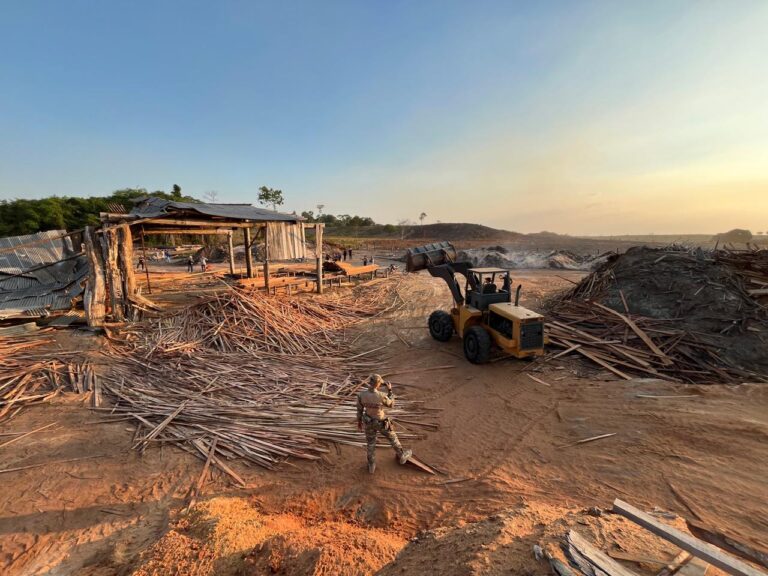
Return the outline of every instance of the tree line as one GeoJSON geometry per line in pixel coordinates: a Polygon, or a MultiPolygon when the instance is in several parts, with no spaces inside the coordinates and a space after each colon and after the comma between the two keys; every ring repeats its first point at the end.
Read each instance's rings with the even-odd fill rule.
{"type": "MultiPolygon", "coordinates": [[[[99,212],[112,212],[118,204],[126,213],[131,210],[137,199],[149,196],[157,197],[172,201],[179,201],[196,203],[201,201],[193,197],[183,195],[181,187],[174,184],[170,192],[159,190],[151,192],[144,188],[126,188],[114,191],[108,196],[75,197],[67,196],[52,196],[40,199],[28,199],[0,200],[0,237],[25,235],[48,230],[62,230],[73,231],[89,226],[99,226],[99,212]]],[[[316,214],[312,210],[300,213],[307,221],[323,223],[330,227],[351,229],[353,228],[378,226],[372,218],[345,214],[338,215],[326,214],[316,214]]],[[[258,199],[259,203],[276,209],[284,203],[282,190],[262,186],[259,190],[258,199]]],[[[204,195],[206,200],[215,203],[217,199],[217,193],[209,192],[204,195]]]]}
{"type": "Polygon", "coordinates": [[[135,200],[143,197],[152,196],[174,201],[199,202],[199,200],[182,194],[181,186],[174,185],[171,192],[159,191],[149,192],[143,188],[127,188],[114,191],[111,195],[103,197],[81,197],[55,196],[39,199],[0,200],[0,237],[24,235],[49,230],[77,230],[89,225],[95,226],[99,224],[99,212],[111,212],[115,205],[120,205],[126,213],[132,208],[135,200]]]}

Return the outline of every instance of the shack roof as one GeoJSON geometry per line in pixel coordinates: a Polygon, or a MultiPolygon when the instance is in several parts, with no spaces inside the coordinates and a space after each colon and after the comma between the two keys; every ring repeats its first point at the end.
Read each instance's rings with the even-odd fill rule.
{"type": "Polygon", "coordinates": [[[141,218],[161,218],[165,216],[180,215],[193,213],[199,215],[216,218],[225,218],[231,220],[268,222],[272,221],[299,222],[305,219],[295,214],[287,214],[256,207],[250,204],[222,204],[194,203],[170,201],[155,197],[148,197],[140,202],[131,210],[130,215],[141,218]]]}
{"type": "Polygon", "coordinates": [[[86,258],[74,248],[71,235],[62,230],[52,230],[24,236],[0,238],[0,318],[16,318],[37,317],[47,315],[49,311],[66,310],[72,307],[73,300],[83,292],[82,281],[88,271],[86,258]]]}

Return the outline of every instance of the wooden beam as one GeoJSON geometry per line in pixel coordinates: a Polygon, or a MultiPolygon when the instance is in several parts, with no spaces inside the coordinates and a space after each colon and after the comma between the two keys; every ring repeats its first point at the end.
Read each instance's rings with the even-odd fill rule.
{"type": "Polygon", "coordinates": [[[131,298],[136,294],[136,284],[133,265],[133,239],[130,227],[126,225],[117,226],[118,254],[118,263],[122,280],[124,300],[124,304],[126,308],[126,313],[132,313],[133,307],[131,303],[131,298]]]}
{"type": "Polygon", "coordinates": [[[120,322],[124,320],[125,304],[122,281],[118,261],[119,253],[117,231],[117,227],[111,227],[106,229],[101,237],[101,242],[103,247],[106,275],[110,297],[111,313],[113,321],[120,322]]]}
{"type": "Polygon", "coordinates": [[[636,576],[638,574],[626,568],[611,558],[606,554],[591,544],[578,533],[571,529],[568,535],[568,542],[573,547],[592,564],[610,576],[636,576]]]}
{"type": "Polygon", "coordinates": [[[316,250],[316,265],[317,287],[317,293],[322,295],[323,291],[323,224],[315,224],[316,250]]]}
{"type": "Polygon", "coordinates": [[[152,294],[150,282],[150,277],[148,267],[148,260],[146,252],[145,242],[144,237],[144,230],[142,226],[141,235],[140,233],[142,254],[144,262],[144,268],[146,277],[147,285],[147,290],[149,294],[152,294]]]}
{"type": "Polygon", "coordinates": [[[269,235],[267,227],[265,225],[264,232],[264,275],[265,289],[267,294],[269,294],[270,286],[270,281],[269,258],[270,256],[269,251],[269,235]]]}
{"type": "Polygon", "coordinates": [[[89,264],[89,268],[88,279],[84,295],[84,306],[86,313],[86,318],[89,326],[94,327],[103,326],[105,317],[105,287],[102,264],[94,240],[95,235],[92,227],[87,226],[83,234],[85,246],[85,251],[89,264]]]}
{"type": "Polygon", "coordinates": [[[230,228],[192,229],[188,228],[150,228],[143,231],[147,235],[226,235],[232,232],[230,228]]]}
{"type": "Polygon", "coordinates": [[[647,334],[634,323],[630,318],[619,312],[597,302],[592,302],[593,305],[622,319],[627,325],[648,347],[652,351],[659,357],[664,365],[671,365],[673,362],[650,338],[647,334]]]}
{"type": "Polygon", "coordinates": [[[749,565],[742,561],[727,554],[720,549],[659,521],[650,515],[617,498],[613,504],[613,511],[624,516],[642,527],[676,545],[680,548],[734,576],[766,576],[765,573],[749,565]]]}
{"type": "Polygon", "coordinates": [[[251,228],[244,228],[244,243],[245,251],[246,273],[247,278],[253,278],[253,263],[251,249],[251,228]]]}
{"type": "Polygon", "coordinates": [[[161,217],[157,218],[149,218],[144,220],[144,224],[153,224],[174,225],[209,228],[219,228],[223,227],[232,228],[252,228],[261,225],[265,225],[264,222],[260,223],[246,220],[228,221],[203,220],[191,219],[164,218],[161,217]]]}
{"type": "Polygon", "coordinates": [[[739,541],[721,531],[720,529],[708,526],[699,521],[691,520],[686,520],[688,528],[694,536],[719,547],[735,555],[768,568],[768,552],[756,548],[748,544],[739,541]]]}
{"type": "Polygon", "coordinates": [[[233,234],[231,229],[228,234],[228,242],[229,260],[230,274],[233,275],[235,274],[235,260],[234,255],[233,234]]]}

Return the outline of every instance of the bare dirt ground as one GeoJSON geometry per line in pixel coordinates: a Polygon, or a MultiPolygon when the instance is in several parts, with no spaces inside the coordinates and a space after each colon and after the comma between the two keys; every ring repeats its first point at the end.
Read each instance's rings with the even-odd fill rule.
{"type": "MultiPolygon", "coordinates": [[[[313,531],[342,533],[338,526],[379,530],[390,538],[367,570],[376,570],[420,531],[441,526],[462,526],[513,509],[537,510],[528,522],[498,519],[500,529],[532,534],[532,528],[581,507],[608,507],[616,496],[646,509],[661,508],[690,516],[691,512],[672,490],[673,485],[697,515],[746,541],[768,548],[768,387],[761,385],[719,386],[683,386],[657,381],[620,381],[581,362],[568,359],[529,363],[506,359],[479,367],[463,359],[459,339],[444,344],[431,340],[424,323],[431,310],[449,305],[447,288],[439,281],[423,273],[404,277],[398,289],[407,304],[392,316],[360,324],[357,345],[361,351],[387,344],[380,357],[382,373],[391,373],[396,393],[422,398],[439,411],[440,429],[412,446],[416,455],[448,473],[436,478],[396,464],[388,450],[379,450],[376,476],[366,474],[364,450],[341,446],[319,463],[289,462],[275,472],[235,466],[248,483],[247,490],[235,490],[218,474],[204,489],[204,497],[229,496],[264,515],[288,515],[294,540],[313,531]],[[586,444],[562,447],[578,440],[611,432],[614,436],[586,444]],[[687,396],[683,398],[643,398],[636,395],[687,396]]],[[[188,488],[199,476],[203,463],[174,448],[150,448],[141,456],[130,449],[134,428],[127,422],[102,423],[108,418],[69,399],[27,409],[0,428],[0,434],[31,430],[55,421],[56,426],[2,448],[3,469],[45,463],[42,467],[0,474],[0,572],[12,576],[88,574],[103,576],[129,573],[138,568],[139,574],[194,573],[169,570],[162,553],[147,549],[173,525],[175,534],[187,534],[178,513],[188,488]],[[92,455],[92,459],[57,464],[52,462],[92,455]],[[153,572],[149,563],[159,554],[159,568],[153,572]]],[[[568,286],[581,275],[575,272],[515,271],[523,287],[522,304],[536,309],[542,296],[568,286]]],[[[486,551],[485,560],[461,573],[549,573],[543,564],[497,565],[512,559],[486,551]]],[[[250,561],[251,571],[209,573],[260,574],[265,565],[258,556],[250,561]]],[[[231,550],[242,559],[263,536],[231,550]]],[[[421,563],[446,550],[427,545],[421,563]]],[[[386,573],[414,573],[395,563],[385,568],[386,573]]]]}

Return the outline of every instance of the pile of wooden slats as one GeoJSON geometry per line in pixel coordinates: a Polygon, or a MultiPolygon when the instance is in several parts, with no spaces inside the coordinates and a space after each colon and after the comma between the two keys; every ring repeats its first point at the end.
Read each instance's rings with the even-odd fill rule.
{"type": "Polygon", "coordinates": [[[550,303],[548,314],[548,333],[551,344],[564,350],[556,355],[579,354],[623,379],[641,376],[692,383],[729,383],[749,381],[768,381],[767,357],[759,354],[768,344],[768,317],[758,302],[752,302],[745,286],[750,282],[768,282],[768,251],[692,254],[676,249],[654,251],[646,250],[652,258],[645,256],[636,267],[616,267],[622,256],[617,256],[584,279],[567,294],[550,303]],[[654,298],[667,300],[656,307],[663,312],[659,318],[635,310],[654,310],[654,298]],[[748,347],[756,354],[754,362],[743,361],[748,347]],[[659,285],[659,278],[670,278],[669,285],[659,285]],[[663,266],[665,276],[654,271],[663,266]],[[699,294],[708,298],[697,304],[699,294]]]}
{"type": "MultiPolygon", "coordinates": [[[[260,293],[237,290],[206,301],[173,316],[132,328],[127,333],[115,336],[107,352],[112,367],[103,380],[103,388],[114,404],[108,411],[132,417],[138,422],[134,445],[138,450],[162,443],[173,443],[218,467],[240,484],[244,482],[225,461],[235,459],[269,468],[290,457],[317,460],[328,451],[326,441],[362,446],[365,438],[355,427],[355,393],[362,387],[364,377],[381,365],[372,359],[371,351],[354,353],[344,339],[344,331],[351,323],[379,314],[397,304],[394,290],[378,286],[328,296],[272,297],[260,293]]],[[[420,402],[400,399],[391,414],[402,422],[398,431],[404,440],[415,438],[435,427],[429,416],[434,413],[420,402]]]]}
{"type": "Polygon", "coordinates": [[[0,421],[12,418],[25,406],[46,401],[64,391],[86,394],[91,394],[93,405],[99,405],[101,398],[100,383],[90,362],[73,362],[60,351],[52,350],[47,346],[43,351],[38,348],[54,341],[45,334],[50,330],[41,330],[31,335],[0,338],[0,357],[4,361],[0,373],[0,421]]]}

